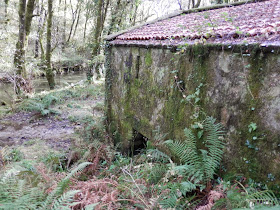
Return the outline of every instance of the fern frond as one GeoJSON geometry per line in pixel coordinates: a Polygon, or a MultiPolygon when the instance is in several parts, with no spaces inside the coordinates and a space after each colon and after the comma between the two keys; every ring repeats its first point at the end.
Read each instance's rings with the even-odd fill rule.
{"type": "Polygon", "coordinates": [[[53,103],[59,100],[59,99],[51,94],[49,94],[41,98],[32,98],[27,100],[22,103],[20,107],[24,110],[27,111],[35,111],[40,113],[44,116],[49,114],[52,113],[58,113],[54,110],[49,108],[53,103]]]}
{"type": "Polygon", "coordinates": [[[215,119],[211,117],[206,117],[203,123],[204,139],[204,144],[207,150],[203,149],[198,150],[197,145],[197,141],[199,141],[193,133],[191,129],[186,128],[184,131],[186,137],[185,141],[177,141],[169,140],[165,142],[165,143],[171,152],[173,156],[179,160],[182,165],[176,168],[181,175],[185,177],[192,182],[197,184],[203,181],[205,183],[212,179],[214,174],[222,159],[223,151],[224,147],[223,136],[224,133],[222,129],[222,125],[219,123],[215,123],[215,119]]]}
{"type": "Polygon", "coordinates": [[[265,191],[257,191],[254,193],[248,195],[246,199],[249,202],[251,202],[255,204],[256,205],[261,205],[270,206],[279,205],[279,203],[276,197],[273,192],[268,190],[263,190],[265,191]]]}
{"type": "Polygon", "coordinates": [[[184,180],[189,180],[196,184],[202,181],[203,179],[203,172],[200,170],[199,170],[191,165],[188,165],[187,164],[183,165],[175,166],[174,169],[176,173],[177,174],[185,178],[184,180]]]}
{"type": "Polygon", "coordinates": [[[9,154],[9,150],[8,146],[3,147],[0,151],[0,166],[3,165],[5,165],[5,163],[8,159],[9,154]]]}
{"type": "Polygon", "coordinates": [[[47,94],[49,95],[44,96],[42,100],[42,104],[43,104],[45,108],[47,108],[55,102],[56,102],[60,99],[51,94],[47,94]]]}
{"type": "Polygon", "coordinates": [[[0,209],[38,209],[44,197],[43,190],[38,187],[32,187],[26,180],[22,179],[21,179],[16,175],[21,172],[13,167],[12,169],[8,170],[6,174],[1,178],[0,183],[0,209]]]}
{"type": "Polygon", "coordinates": [[[151,160],[155,162],[168,163],[170,159],[170,157],[168,155],[161,151],[157,149],[150,149],[148,150],[147,151],[147,155],[151,160]]]}
{"type": "Polygon", "coordinates": [[[207,181],[213,178],[214,173],[217,168],[219,165],[222,159],[224,146],[223,135],[224,135],[223,126],[219,123],[215,123],[215,119],[212,117],[206,117],[204,124],[205,131],[207,132],[206,142],[205,145],[208,149],[207,158],[204,159],[205,177],[207,181]]]}
{"type": "Polygon", "coordinates": [[[198,154],[196,149],[194,150],[192,149],[193,145],[193,138],[189,139],[185,139],[187,140],[184,142],[170,140],[166,141],[165,142],[168,147],[173,155],[180,160],[181,163],[184,164],[192,165],[195,167],[197,167],[200,162],[198,154]]]}
{"type": "Polygon", "coordinates": [[[53,206],[52,205],[52,210],[67,210],[71,209],[69,207],[73,201],[74,195],[81,191],[77,190],[72,190],[74,191],[69,191],[65,193],[59,198],[55,200],[53,206]]]}
{"type": "Polygon", "coordinates": [[[89,165],[93,164],[89,162],[85,162],[80,164],[75,168],[73,169],[72,170],[63,180],[59,182],[55,190],[52,191],[47,197],[45,201],[42,205],[40,209],[44,210],[45,209],[49,208],[53,203],[58,196],[62,195],[69,185],[70,181],[70,177],[71,178],[77,174],[77,173],[81,171],[86,167],[89,165]]]}
{"type": "Polygon", "coordinates": [[[163,178],[167,171],[167,166],[164,164],[156,164],[153,166],[148,178],[149,182],[153,184],[156,184],[163,178]]]}
{"type": "Polygon", "coordinates": [[[186,182],[181,182],[180,185],[180,190],[183,195],[186,196],[186,193],[189,192],[190,192],[196,189],[197,186],[191,182],[189,181],[184,181],[186,182]]]}
{"type": "Polygon", "coordinates": [[[82,171],[83,170],[88,166],[92,164],[91,162],[84,162],[80,164],[76,167],[77,168],[72,169],[70,173],[65,177],[65,179],[69,179],[76,175],[77,173],[82,171]]]}
{"type": "Polygon", "coordinates": [[[160,199],[159,203],[161,208],[164,209],[172,209],[176,207],[177,201],[177,196],[174,194],[171,195],[167,197],[163,197],[165,198],[160,199]]]}

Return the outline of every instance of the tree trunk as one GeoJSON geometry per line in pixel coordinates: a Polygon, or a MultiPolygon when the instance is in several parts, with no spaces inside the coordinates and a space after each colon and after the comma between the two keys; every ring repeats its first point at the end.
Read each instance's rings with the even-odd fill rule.
{"type": "Polygon", "coordinates": [[[117,17],[120,9],[121,4],[121,0],[118,0],[116,4],[116,8],[114,8],[112,15],[112,17],[108,32],[108,36],[109,35],[115,30],[115,25],[117,21],[117,17]]]}
{"type": "Polygon", "coordinates": [[[78,1],[75,12],[73,9],[72,1],[70,0],[71,7],[72,13],[72,21],[69,34],[68,38],[66,42],[66,43],[70,43],[68,42],[70,41],[74,26],[77,18],[77,14],[79,9],[81,5],[80,1],[79,3],[78,1]]]}
{"type": "Polygon", "coordinates": [[[21,0],[19,4],[19,36],[18,41],[16,45],[16,49],[14,57],[14,64],[17,70],[17,74],[23,76],[21,77],[26,78],[27,76],[25,65],[25,53],[26,41],[30,31],[33,15],[35,0],[29,0],[26,6],[26,0],[21,0]]]}
{"type": "Polygon", "coordinates": [[[42,27],[44,22],[42,21],[44,21],[43,18],[43,14],[44,10],[43,3],[44,0],[42,0],[41,4],[41,8],[40,10],[40,5],[38,5],[38,13],[40,13],[40,17],[38,21],[38,25],[37,34],[35,42],[35,54],[34,52],[35,56],[33,57],[38,58],[39,56],[39,52],[40,36],[41,29],[42,27]]]}
{"type": "MultiPolygon", "coordinates": [[[[103,0],[98,0],[97,8],[96,21],[96,25],[94,35],[93,45],[92,52],[92,59],[94,59],[99,53],[99,48],[102,31],[102,14],[103,0]]],[[[98,66],[100,65],[96,64],[94,68],[94,63],[89,69],[87,75],[88,80],[90,81],[92,79],[93,75],[93,67],[97,76],[97,79],[99,79],[101,75],[100,74],[98,66]]]]}
{"type": "Polygon", "coordinates": [[[192,0],[192,8],[196,7],[195,6],[195,0],[192,0]]]}
{"type": "Polygon", "coordinates": [[[16,69],[16,73],[26,78],[25,59],[25,20],[26,4],[26,0],[20,0],[19,7],[19,32],[18,41],[16,45],[16,48],[14,56],[14,65],[16,69]]]}
{"type": "Polygon", "coordinates": [[[62,40],[62,52],[65,52],[66,42],[66,20],[67,4],[67,0],[65,0],[64,3],[64,16],[63,25],[62,40]]]}
{"type": "Polygon", "coordinates": [[[194,8],[198,8],[200,6],[201,2],[201,0],[198,0],[196,4],[195,3],[194,8]]]}
{"type": "Polygon", "coordinates": [[[182,6],[182,2],[179,0],[177,0],[178,6],[179,4],[179,9],[182,10],[183,9],[182,6]]]}
{"type": "Polygon", "coordinates": [[[73,39],[74,38],[76,33],[77,27],[79,23],[81,11],[81,6],[78,11],[78,15],[75,27],[73,35],[73,39]]]}
{"type": "Polygon", "coordinates": [[[40,27],[39,36],[39,41],[41,53],[41,63],[44,64],[45,62],[45,52],[43,44],[43,34],[46,23],[47,16],[47,12],[45,10],[44,15],[44,19],[42,25],[41,29],[40,27]]]}
{"type": "Polygon", "coordinates": [[[4,10],[5,18],[5,23],[7,26],[8,20],[9,22],[8,15],[8,10],[9,0],[5,0],[5,12],[4,10]]]}
{"type": "Polygon", "coordinates": [[[191,1],[189,0],[188,5],[188,9],[190,9],[191,5],[191,1]]]}
{"type": "Polygon", "coordinates": [[[84,26],[83,41],[85,43],[86,36],[87,24],[89,19],[86,17],[85,23],[84,26]]]}
{"type": "Polygon", "coordinates": [[[104,24],[107,16],[108,9],[110,2],[110,0],[107,0],[105,5],[104,12],[102,14],[102,32],[104,28],[104,24]]]}
{"type": "Polygon", "coordinates": [[[52,11],[53,4],[53,0],[48,0],[48,12],[47,29],[47,36],[46,53],[46,75],[48,82],[49,86],[51,90],[54,89],[55,85],[54,75],[51,66],[51,49],[52,29],[52,25],[53,9],[52,11]]]}
{"type": "Polygon", "coordinates": [[[121,29],[123,26],[123,22],[125,22],[125,19],[127,15],[127,11],[126,8],[129,4],[130,3],[128,0],[127,2],[123,2],[122,9],[121,7],[119,11],[121,12],[118,18],[118,22],[117,24],[121,29]]]}
{"type": "Polygon", "coordinates": [[[137,11],[139,7],[139,3],[140,5],[139,1],[136,0],[134,7],[135,5],[135,7],[132,20],[131,25],[134,26],[135,26],[136,22],[137,15],[137,11]]]}
{"type": "Polygon", "coordinates": [[[33,15],[33,13],[35,5],[35,0],[29,0],[27,4],[26,12],[25,17],[25,28],[26,38],[27,40],[30,33],[31,26],[33,15]]]}
{"type": "Polygon", "coordinates": [[[83,42],[85,42],[86,38],[87,24],[90,18],[90,15],[92,3],[90,1],[92,0],[88,0],[86,3],[86,9],[85,18],[84,29],[83,38],[83,42]]]}

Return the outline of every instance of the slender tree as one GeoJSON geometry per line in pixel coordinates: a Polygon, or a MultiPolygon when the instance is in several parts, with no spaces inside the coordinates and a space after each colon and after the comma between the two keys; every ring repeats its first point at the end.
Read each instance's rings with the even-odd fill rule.
{"type": "Polygon", "coordinates": [[[53,10],[53,0],[48,0],[48,11],[47,28],[47,36],[46,53],[46,75],[50,89],[54,89],[55,85],[54,74],[51,67],[51,54],[52,50],[51,48],[52,32],[52,28],[53,10]]]}
{"type": "Polygon", "coordinates": [[[26,0],[20,0],[19,3],[19,12],[18,10],[19,18],[19,30],[18,41],[16,45],[16,49],[14,57],[14,64],[17,70],[17,74],[26,77],[25,60],[25,34],[26,36],[25,29],[25,20],[26,4],[26,0]]]}
{"type": "Polygon", "coordinates": [[[93,4],[91,0],[87,0],[86,3],[85,8],[86,6],[85,18],[84,29],[83,38],[84,43],[86,39],[86,37],[87,25],[90,18],[91,18],[92,12],[93,4]]]}
{"type": "Polygon", "coordinates": [[[66,22],[67,6],[67,0],[64,0],[64,11],[63,9],[64,15],[63,24],[62,39],[62,45],[61,43],[62,47],[62,52],[65,52],[66,42],[66,22]]]}
{"type": "Polygon", "coordinates": [[[45,19],[45,16],[43,15],[45,10],[43,5],[44,1],[45,0],[42,0],[41,3],[41,8],[39,4],[37,7],[37,11],[40,15],[38,20],[38,24],[37,33],[35,41],[35,53],[34,57],[37,58],[39,55],[39,51],[40,35],[45,19]]]}
{"type": "Polygon", "coordinates": [[[69,34],[67,39],[66,43],[69,43],[70,40],[73,32],[73,30],[75,26],[75,22],[78,21],[79,21],[80,10],[82,1],[81,0],[77,2],[76,9],[74,9],[73,5],[71,0],[70,0],[70,4],[72,13],[72,21],[69,34]]]}
{"type": "Polygon", "coordinates": [[[121,0],[117,0],[115,8],[112,8],[111,21],[109,26],[108,35],[112,33],[115,29],[115,27],[119,14],[118,14],[120,10],[121,6],[121,0]]]}
{"type": "Polygon", "coordinates": [[[9,20],[8,17],[8,10],[9,0],[5,0],[4,3],[5,1],[5,14],[4,12],[5,16],[5,24],[7,24],[9,20]]]}
{"type": "Polygon", "coordinates": [[[198,0],[194,6],[194,8],[198,8],[200,6],[201,2],[201,0],[198,0]]]}
{"type": "Polygon", "coordinates": [[[76,23],[73,35],[72,37],[74,38],[76,33],[77,28],[79,23],[81,12],[82,8],[80,7],[78,11],[78,14],[76,23]]]}
{"type": "Polygon", "coordinates": [[[35,6],[35,2],[37,1],[33,0],[29,0],[27,4],[26,12],[25,17],[26,15],[25,20],[25,28],[26,38],[27,40],[30,33],[32,20],[33,16],[34,17],[33,13],[35,6]]]}
{"type": "Polygon", "coordinates": [[[41,62],[44,63],[45,61],[45,52],[43,42],[43,33],[46,25],[47,19],[47,13],[45,9],[44,11],[44,16],[43,20],[42,27],[40,27],[39,34],[39,40],[41,55],[41,62]]]}
{"type": "MultiPolygon", "coordinates": [[[[96,21],[94,33],[93,47],[92,50],[92,59],[94,59],[100,52],[100,48],[101,38],[103,30],[106,17],[110,0],[98,0],[97,4],[96,15],[96,21]]],[[[101,63],[97,62],[96,63],[92,65],[88,72],[88,80],[90,80],[93,76],[93,68],[97,76],[97,79],[99,79],[101,75],[100,76],[99,68],[100,64],[101,63]]]]}
{"type": "Polygon", "coordinates": [[[30,31],[33,15],[33,13],[35,5],[35,0],[29,0],[27,4],[27,0],[20,0],[19,7],[19,32],[18,41],[16,45],[16,50],[14,56],[14,66],[15,66],[17,70],[17,74],[22,76],[22,77],[26,78],[27,75],[25,65],[25,55],[26,41],[28,38],[29,33],[30,35],[30,31]]]}

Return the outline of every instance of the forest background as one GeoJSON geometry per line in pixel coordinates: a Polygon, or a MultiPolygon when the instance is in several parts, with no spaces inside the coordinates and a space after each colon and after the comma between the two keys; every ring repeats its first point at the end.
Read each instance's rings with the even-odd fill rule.
{"type": "Polygon", "coordinates": [[[131,0],[35,0],[1,0],[0,5],[0,77],[5,73],[16,74],[22,76],[25,80],[35,76],[46,75],[51,89],[55,87],[54,77],[54,73],[60,73],[64,70],[83,69],[88,70],[88,76],[91,77],[94,71],[99,78],[102,71],[102,64],[104,61],[103,50],[104,44],[102,40],[105,36],[124,29],[155,19],[179,9],[188,9],[212,4],[236,2],[238,0],[131,0]]]}

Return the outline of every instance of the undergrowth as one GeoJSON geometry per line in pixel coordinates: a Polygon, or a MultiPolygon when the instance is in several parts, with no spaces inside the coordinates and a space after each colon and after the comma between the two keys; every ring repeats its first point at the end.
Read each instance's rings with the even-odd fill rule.
{"type": "Polygon", "coordinates": [[[88,86],[82,85],[78,85],[73,87],[71,86],[54,91],[45,93],[44,92],[40,94],[31,95],[30,98],[24,99],[22,103],[19,104],[17,110],[19,111],[23,110],[24,111],[30,111],[30,112],[34,111],[39,113],[43,116],[45,116],[51,114],[59,114],[58,110],[51,108],[55,105],[58,104],[62,104],[66,102],[68,100],[76,100],[74,99],[83,100],[87,100],[88,98],[92,98],[103,97],[104,88],[103,85],[86,85],[88,86]]]}
{"type": "MultiPolygon", "coordinates": [[[[185,140],[166,140],[166,136],[158,132],[154,139],[147,142],[147,149],[142,153],[131,157],[125,156],[117,151],[105,129],[103,116],[95,117],[94,115],[81,118],[73,118],[74,122],[78,123],[82,126],[78,131],[79,138],[74,142],[70,152],[54,153],[50,152],[35,161],[25,160],[18,149],[5,147],[0,149],[0,209],[120,209],[194,209],[198,210],[219,209],[233,209],[244,208],[257,209],[278,208],[279,202],[275,195],[267,188],[257,188],[254,184],[235,178],[224,180],[216,173],[220,166],[225,145],[223,128],[213,117],[207,117],[194,123],[191,127],[184,130],[185,140]]],[[[85,100],[89,97],[102,97],[102,87],[96,87],[90,88],[78,87],[72,89],[57,91],[27,99],[20,105],[26,109],[24,102],[34,107],[28,111],[37,111],[44,115],[46,109],[50,110],[54,104],[68,103],[66,100],[76,98],[85,100]]],[[[99,110],[103,111],[101,104],[99,110]]]]}

